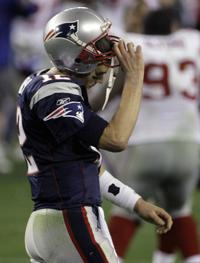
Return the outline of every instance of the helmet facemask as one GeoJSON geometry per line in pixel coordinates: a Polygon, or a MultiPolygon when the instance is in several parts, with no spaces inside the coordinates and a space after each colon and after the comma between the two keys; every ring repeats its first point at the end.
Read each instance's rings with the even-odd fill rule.
{"type": "Polygon", "coordinates": [[[100,36],[96,39],[88,43],[87,44],[79,55],[76,60],[76,62],[81,62],[86,64],[90,64],[94,63],[95,64],[100,62],[101,63],[109,67],[117,67],[120,65],[118,64],[111,65],[111,59],[115,57],[117,57],[116,56],[113,50],[114,43],[118,42],[119,38],[115,36],[110,35],[109,36],[107,32],[100,36]]]}

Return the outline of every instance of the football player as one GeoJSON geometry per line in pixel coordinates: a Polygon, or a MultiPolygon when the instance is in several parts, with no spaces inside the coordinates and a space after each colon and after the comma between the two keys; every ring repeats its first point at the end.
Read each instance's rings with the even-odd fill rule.
{"type": "Polygon", "coordinates": [[[110,22],[104,19],[91,9],[78,7],[64,10],[53,17],[47,24],[44,34],[44,46],[54,67],[33,74],[27,78],[21,86],[18,95],[17,120],[19,140],[28,168],[27,177],[30,182],[34,209],[28,221],[25,236],[25,246],[31,262],[37,263],[92,262],[119,262],[104,219],[104,215],[101,205],[101,192],[107,198],[131,211],[135,210],[140,216],[158,226],[157,232],[164,233],[171,228],[172,222],[170,215],[162,209],[145,201],[130,188],[119,181],[106,171],[102,171],[99,180],[99,168],[101,156],[98,148],[115,152],[123,150],[126,146],[135,124],[140,106],[143,78],[143,61],[141,49],[138,45],[135,49],[131,42],[126,45],[123,41],[109,35],[110,22]],[[125,74],[124,86],[120,106],[109,123],[100,117],[91,110],[87,97],[87,89],[102,81],[104,75],[110,67],[120,66],[125,74]],[[117,58],[119,63],[115,64],[113,60],[117,58]]]}
{"type": "MultiPolygon", "coordinates": [[[[105,153],[105,157],[113,172],[118,178],[122,178],[128,185],[133,186],[136,191],[147,199],[153,199],[172,215],[174,223],[171,230],[164,235],[157,235],[158,246],[153,258],[153,263],[171,263],[175,261],[176,250],[180,252],[185,263],[195,263],[200,262],[200,256],[197,226],[192,214],[192,208],[191,197],[197,181],[199,162],[200,127],[198,106],[199,98],[199,82],[198,75],[200,71],[200,35],[198,31],[190,29],[178,29],[180,22],[176,11],[171,7],[150,12],[145,23],[145,35],[131,33],[127,34],[127,38],[142,46],[145,64],[145,71],[142,103],[137,124],[130,139],[128,148],[122,153],[113,155],[105,153]]],[[[109,224],[109,228],[119,257],[124,258],[131,240],[135,235],[136,231],[141,224],[141,220],[134,214],[129,214],[124,210],[117,207],[113,209],[109,224]]],[[[117,103],[117,99],[112,103],[117,103]]]]}

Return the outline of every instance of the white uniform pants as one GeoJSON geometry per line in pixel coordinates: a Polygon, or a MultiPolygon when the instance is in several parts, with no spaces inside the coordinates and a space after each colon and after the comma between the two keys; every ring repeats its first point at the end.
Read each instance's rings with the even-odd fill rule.
{"type": "Polygon", "coordinates": [[[31,214],[27,226],[25,236],[25,247],[32,263],[78,263],[82,262],[95,263],[118,263],[119,261],[114,248],[104,217],[104,213],[102,207],[97,207],[83,206],[85,207],[72,208],[61,211],[52,209],[43,209],[35,211],[31,214]]]}

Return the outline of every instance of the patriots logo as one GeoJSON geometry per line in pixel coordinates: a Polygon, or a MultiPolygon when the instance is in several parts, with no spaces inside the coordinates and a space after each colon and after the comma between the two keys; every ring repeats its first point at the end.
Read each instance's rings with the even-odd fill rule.
{"type": "Polygon", "coordinates": [[[80,102],[68,102],[60,106],[52,112],[46,116],[43,120],[46,121],[53,119],[56,119],[61,117],[70,118],[74,118],[78,120],[82,123],[84,123],[84,114],[83,107],[80,102]]]}
{"type": "Polygon", "coordinates": [[[76,34],[78,31],[78,22],[79,22],[77,19],[76,21],[60,24],[61,25],[57,26],[55,30],[54,29],[49,32],[46,36],[44,40],[49,40],[49,39],[58,37],[65,38],[72,35],[72,34],[76,34]]]}

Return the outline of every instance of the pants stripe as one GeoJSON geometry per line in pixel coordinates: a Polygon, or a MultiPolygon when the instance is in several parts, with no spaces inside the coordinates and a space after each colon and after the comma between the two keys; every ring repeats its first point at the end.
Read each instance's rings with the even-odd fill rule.
{"type": "Polygon", "coordinates": [[[85,208],[83,206],[82,208],[83,218],[85,222],[86,228],[87,228],[90,235],[92,241],[94,245],[94,247],[95,245],[100,254],[103,260],[102,262],[109,263],[102,249],[99,244],[95,239],[93,232],[90,225],[88,221],[87,214],[87,212],[85,208]]]}
{"type": "Polygon", "coordinates": [[[84,263],[87,263],[87,259],[84,254],[80,247],[78,242],[77,241],[75,237],[69,221],[68,215],[68,211],[66,210],[61,211],[63,212],[63,216],[66,227],[70,237],[72,241],[78,252],[83,260],[84,263]]]}
{"type": "Polygon", "coordinates": [[[103,251],[99,245],[96,241],[91,227],[88,220],[87,216],[87,212],[84,207],[79,207],[77,208],[72,208],[63,210],[63,215],[65,224],[71,239],[73,243],[84,262],[85,263],[108,263],[108,261],[103,251]]]}

